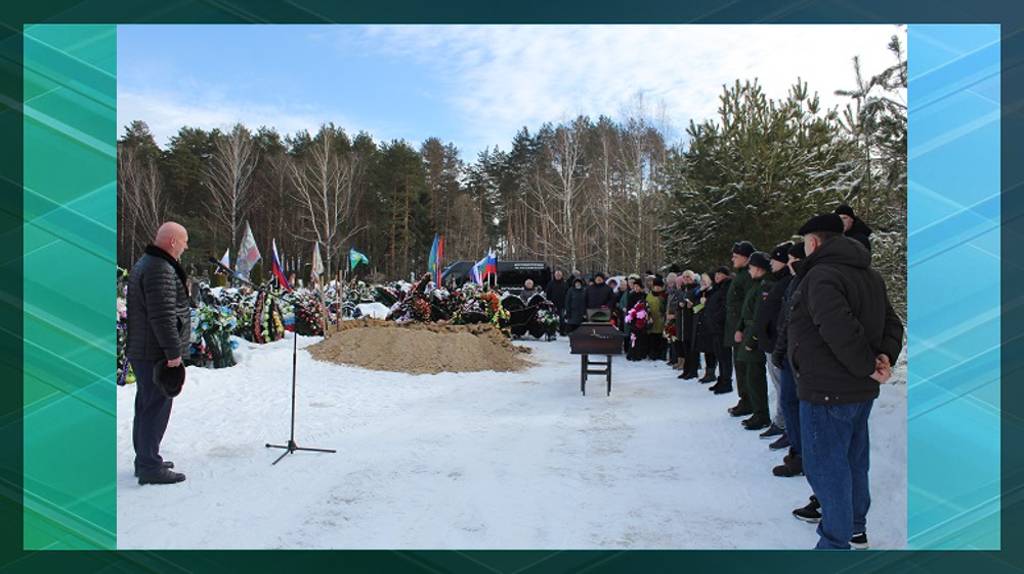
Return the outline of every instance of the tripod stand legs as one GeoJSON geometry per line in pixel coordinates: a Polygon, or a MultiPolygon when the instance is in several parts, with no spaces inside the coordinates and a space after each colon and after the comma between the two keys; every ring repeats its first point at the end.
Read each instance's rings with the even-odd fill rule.
{"type": "Polygon", "coordinates": [[[271,465],[275,465],[287,455],[297,451],[308,451],[315,452],[336,453],[336,450],[330,449],[300,447],[294,442],[295,428],[295,406],[296,384],[297,344],[298,333],[295,333],[293,343],[293,364],[292,383],[291,406],[291,424],[290,437],[286,445],[266,443],[266,448],[276,448],[286,450],[271,465]]]}
{"type": "Polygon", "coordinates": [[[299,447],[293,440],[289,440],[287,445],[280,445],[268,443],[266,445],[267,448],[276,448],[285,450],[271,465],[275,465],[287,455],[297,451],[323,452],[328,453],[336,453],[337,451],[333,449],[312,448],[306,447],[299,447]]]}

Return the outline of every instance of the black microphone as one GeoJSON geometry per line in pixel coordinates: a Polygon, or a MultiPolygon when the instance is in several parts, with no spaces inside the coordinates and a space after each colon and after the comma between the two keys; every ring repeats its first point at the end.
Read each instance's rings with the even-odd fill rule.
{"type": "Polygon", "coordinates": [[[243,283],[256,288],[256,285],[250,281],[242,277],[237,273],[233,271],[218,260],[215,257],[211,256],[208,259],[209,262],[221,269],[225,271],[233,278],[243,283]]]}

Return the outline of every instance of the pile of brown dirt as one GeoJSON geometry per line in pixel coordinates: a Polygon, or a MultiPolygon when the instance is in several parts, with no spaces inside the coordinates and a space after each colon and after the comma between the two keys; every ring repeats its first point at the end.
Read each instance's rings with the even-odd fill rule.
{"type": "Polygon", "coordinates": [[[522,355],[530,349],[516,346],[494,326],[489,324],[453,325],[438,323],[413,323],[404,325],[378,320],[355,320],[342,322],[325,340],[307,348],[313,357],[318,360],[379,370],[403,372],[416,374],[448,372],[497,371],[518,371],[530,365],[522,355]]]}

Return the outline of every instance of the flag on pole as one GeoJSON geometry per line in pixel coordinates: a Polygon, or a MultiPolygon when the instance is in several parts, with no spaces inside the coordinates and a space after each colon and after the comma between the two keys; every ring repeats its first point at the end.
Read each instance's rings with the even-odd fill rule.
{"type": "Polygon", "coordinates": [[[438,242],[438,244],[435,264],[436,270],[436,276],[435,283],[439,288],[441,284],[444,257],[445,239],[444,235],[440,235],[438,242]]]}
{"type": "Polygon", "coordinates": [[[281,264],[279,255],[276,246],[276,238],[272,242],[272,259],[271,272],[276,279],[280,287],[286,291],[292,291],[292,288],[288,282],[281,264]]]}
{"type": "Polygon", "coordinates": [[[258,248],[252,233],[250,225],[246,221],[246,227],[236,260],[236,272],[243,278],[248,279],[250,273],[254,266],[261,258],[258,248]]]}
{"type": "Polygon", "coordinates": [[[443,256],[444,248],[444,239],[443,235],[436,234],[428,258],[428,271],[432,274],[435,285],[440,286],[441,282],[443,256]]]}
{"type": "Polygon", "coordinates": [[[485,260],[485,265],[483,273],[483,277],[486,278],[492,275],[496,278],[497,276],[497,261],[496,256],[493,250],[490,250],[485,260]]]}
{"type": "MultiPolygon", "coordinates": [[[[230,248],[227,248],[223,256],[220,260],[220,264],[224,266],[225,269],[230,269],[230,248]]],[[[218,268],[215,270],[215,274],[225,274],[226,272],[222,268],[218,268]]]]}
{"type": "Polygon", "coordinates": [[[350,270],[354,270],[358,264],[365,264],[369,265],[369,259],[363,254],[354,249],[350,249],[349,259],[350,261],[350,270]]]}
{"type": "Polygon", "coordinates": [[[487,255],[475,264],[473,266],[470,271],[470,279],[479,285],[483,285],[489,274],[488,270],[491,259],[491,253],[487,255]]]}
{"type": "Polygon", "coordinates": [[[325,268],[321,256],[319,248],[319,243],[315,241],[311,270],[314,277],[316,277],[318,282],[321,275],[325,272],[325,268]]]}

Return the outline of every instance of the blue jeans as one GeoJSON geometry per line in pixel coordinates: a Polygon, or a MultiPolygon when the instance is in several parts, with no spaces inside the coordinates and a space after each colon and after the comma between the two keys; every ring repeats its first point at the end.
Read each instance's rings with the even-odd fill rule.
{"type": "Polygon", "coordinates": [[[787,360],[783,359],[782,367],[779,371],[779,401],[786,426],[786,434],[790,442],[790,447],[793,454],[800,455],[801,451],[800,408],[800,402],[797,396],[795,379],[787,360]]]}
{"type": "Polygon", "coordinates": [[[817,530],[819,537],[817,549],[850,549],[849,542],[854,532],[865,532],[867,512],[870,506],[870,498],[868,477],[870,449],[868,431],[868,419],[874,400],[859,403],[823,405],[800,401],[801,446],[804,471],[809,483],[822,506],[821,510],[822,518],[817,530]]]}

